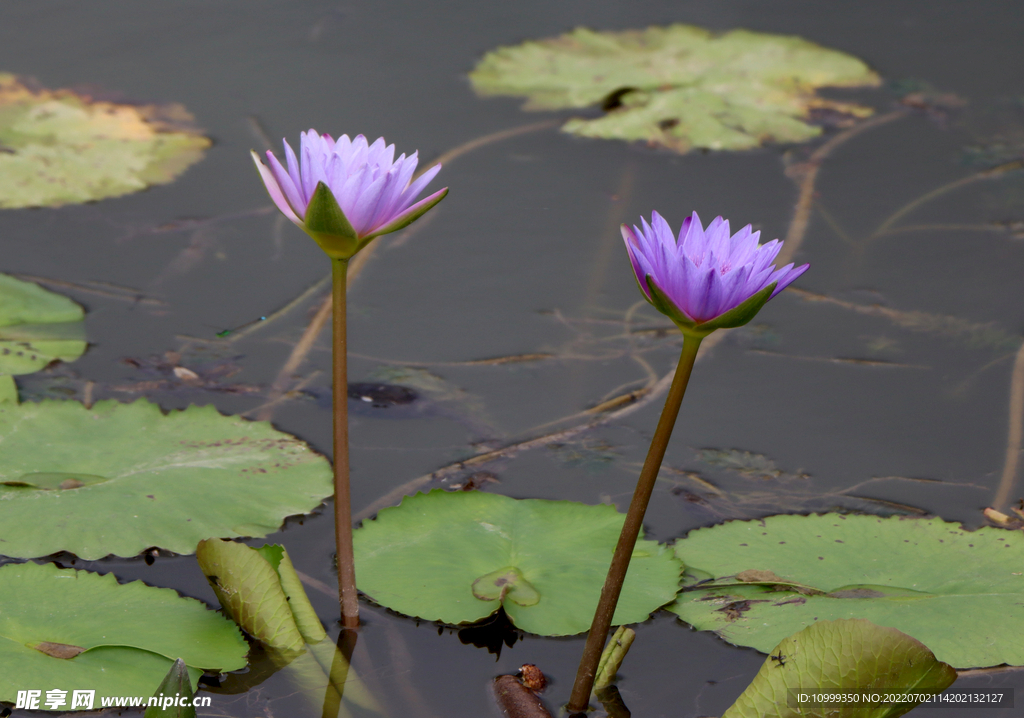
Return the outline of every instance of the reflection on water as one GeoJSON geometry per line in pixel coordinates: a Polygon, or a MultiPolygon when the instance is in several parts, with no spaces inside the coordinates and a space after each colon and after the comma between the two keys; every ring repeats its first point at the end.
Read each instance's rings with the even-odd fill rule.
{"type": "MultiPolygon", "coordinates": [[[[417,489],[465,483],[485,471],[484,491],[626,505],[678,352],[679,336],[638,298],[616,227],[655,208],[676,224],[692,210],[751,223],[814,269],[761,313],[755,326],[720,336],[699,361],[646,523],[649,536],[663,541],[728,518],[840,508],[887,514],[928,512],[978,527],[989,504],[1005,509],[1022,495],[1018,474],[1024,393],[1021,223],[1024,219],[1024,134],[1014,2],[830,5],[792,0],[773,7],[735,0],[721,3],[566,3],[515,12],[503,6],[252,2],[246,9],[189,2],[166,6],[117,3],[116,13],[46,2],[8,6],[0,33],[0,70],[32,75],[51,88],[92,83],[136,97],[184,103],[215,141],[206,158],[174,184],[97,204],[2,212],[3,271],[32,276],[86,305],[90,350],[80,361],[18,381],[27,397],[153,398],[166,407],[213,402],[223,412],[266,418],[328,452],[330,412],[315,401],[329,386],[329,336],[316,330],[324,300],[322,253],[306,237],[270,213],[246,151],[312,126],[339,134],[365,132],[445,158],[449,199],[408,231],[382,239],[360,264],[349,296],[350,378],[363,386],[403,385],[419,397],[397,413],[364,411],[352,419],[353,504],[369,513],[417,489]],[[487,49],[584,26],[619,30],[671,22],[792,34],[863,57],[891,84],[855,97],[878,110],[875,120],[806,146],[680,156],[623,143],[568,138],[509,99],[476,99],[464,76],[487,49]]],[[[552,707],[567,696],[583,641],[489,634],[475,639],[368,607],[352,663],[393,716],[477,715],[491,710],[486,686],[492,676],[534,662],[553,680],[545,696],[552,707]]],[[[640,627],[618,688],[635,715],[720,715],[753,676],[764,656],[690,630],[662,613],[640,627]]],[[[318,515],[289,521],[278,536],[310,581],[313,605],[336,633],[331,522],[318,515]]],[[[190,556],[64,563],[215,600],[190,556]]],[[[280,674],[263,680],[257,663],[242,694],[217,693],[209,716],[296,715],[307,709],[280,674]]],[[[1015,673],[964,677],[962,688],[1013,688],[1015,673]]]]}

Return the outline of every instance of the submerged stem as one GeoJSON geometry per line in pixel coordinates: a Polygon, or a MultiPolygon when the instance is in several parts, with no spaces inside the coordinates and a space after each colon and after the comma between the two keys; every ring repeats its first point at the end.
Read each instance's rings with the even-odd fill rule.
{"type": "Polygon", "coordinates": [[[343,624],[347,628],[356,628],[359,624],[353,550],[348,448],[347,385],[346,299],[348,260],[332,258],[333,350],[333,444],[335,503],[335,522],[340,602],[343,624]]]}
{"type": "Polygon", "coordinates": [[[642,527],[643,520],[697,355],[701,339],[684,334],[683,348],[667,398],[625,519],[587,640],[568,706],[569,714],[582,713],[587,709],[598,665],[635,544],[642,527]]]}

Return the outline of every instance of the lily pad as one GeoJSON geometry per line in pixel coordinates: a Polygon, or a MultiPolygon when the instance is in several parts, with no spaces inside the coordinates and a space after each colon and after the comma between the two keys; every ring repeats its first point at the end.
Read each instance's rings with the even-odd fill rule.
{"type": "Polygon", "coordinates": [[[200,540],[213,537],[263,536],[278,529],[285,516],[307,513],[333,493],[332,472],[326,459],[292,436],[277,431],[267,422],[252,422],[219,414],[213,406],[193,407],[164,414],[157,405],[143,399],[130,404],[102,400],[88,409],[78,402],[49,400],[19,405],[0,404],[0,555],[35,558],[63,550],[91,560],[109,555],[132,556],[154,546],[182,554],[191,554],[200,540]]]}
{"type": "Polygon", "coordinates": [[[168,183],[201,158],[210,141],[190,126],[192,117],[181,105],[132,105],[102,101],[67,90],[51,90],[31,86],[11,74],[0,75],[0,208],[50,207],[120,196],[154,185],[168,183]]]}
{"type": "Polygon", "coordinates": [[[713,630],[729,642],[767,652],[787,636],[822,619],[861,618],[902,631],[929,646],[938,659],[959,668],[1024,663],[1024,645],[1015,637],[1023,627],[1018,606],[1024,601],[1024,573],[1018,557],[1024,548],[1024,534],[990,527],[968,532],[959,525],[935,519],[828,514],[813,516],[773,516],[760,521],[734,521],[692,532],[676,544],[676,554],[687,563],[690,584],[669,609],[699,630],[713,630]],[[695,587],[693,582],[712,579],[695,587]]]}
{"type": "MultiPolygon", "coordinates": [[[[540,635],[572,635],[588,630],[625,516],[608,505],[590,506],[574,502],[531,499],[520,500],[476,491],[452,493],[437,490],[405,498],[400,506],[385,509],[354,532],[358,588],[377,602],[400,613],[451,624],[476,622],[503,608],[516,627],[540,635]]],[[[638,541],[613,621],[618,625],[642,621],[676,595],[682,566],[667,549],[652,541],[638,541]]]]}
{"type": "MultiPolygon", "coordinates": [[[[8,377],[39,371],[55,360],[71,361],[81,356],[86,348],[83,319],[84,311],[78,304],[63,296],[49,291],[35,284],[0,273],[0,403],[10,391],[14,381],[8,377]]],[[[0,164],[4,155],[0,152],[0,164]]]]}
{"type": "Polygon", "coordinates": [[[821,128],[809,123],[816,113],[850,119],[868,116],[872,111],[867,107],[817,97],[816,88],[877,86],[881,79],[857,58],[796,37],[737,30],[718,35],[698,27],[678,24],[617,32],[596,32],[582,27],[562,36],[497,49],[485,55],[469,77],[480,95],[526,96],[529,111],[602,106],[608,113],[596,119],[570,118],[562,130],[580,136],[642,141],[685,153],[694,147],[721,150],[749,149],[770,142],[804,142],[821,134],[821,128]]]}
{"type": "Polygon", "coordinates": [[[17,387],[12,377],[8,375],[0,375],[0,403],[8,402],[13,403],[17,403],[19,397],[17,387]]]}
{"type": "Polygon", "coordinates": [[[369,692],[337,645],[327,637],[284,547],[268,544],[256,550],[242,543],[214,539],[200,542],[196,552],[197,560],[226,612],[247,632],[263,644],[274,664],[288,673],[301,693],[315,699],[317,710],[334,703],[334,710],[322,709],[326,715],[347,716],[349,712],[341,707],[341,699],[377,713],[382,712],[373,694],[369,692]]]}
{"type": "Polygon", "coordinates": [[[957,679],[957,672],[947,664],[939,662],[928,648],[918,641],[894,629],[877,626],[867,620],[819,621],[785,639],[774,648],[751,683],[735,703],[723,714],[724,718],[895,718],[912,710],[921,700],[890,703],[872,699],[829,703],[800,699],[801,694],[808,697],[824,694],[843,694],[856,697],[892,694],[910,696],[940,693],[957,679]]]}
{"type": "Polygon", "coordinates": [[[113,574],[104,575],[31,563],[0,566],[0,605],[4,606],[0,628],[0,701],[16,702],[18,691],[41,690],[43,699],[51,688],[66,691],[67,704],[56,708],[68,711],[75,690],[95,690],[95,707],[99,709],[102,697],[152,694],[179,656],[189,666],[194,682],[203,670],[228,671],[245,667],[248,645],[235,625],[197,600],[180,597],[174,590],[149,587],[138,581],[120,585],[113,574]]]}
{"type": "Polygon", "coordinates": [[[237,542],[214,539],[201,541],[196,550],[197,561],[227,613],[252,636],[270,648],[281,651],[301,651],[305,643],[317,643],[326,638],[326,634],[304,590],[284,547],[277,545],[266,545],[259,550],[237,542]]]}

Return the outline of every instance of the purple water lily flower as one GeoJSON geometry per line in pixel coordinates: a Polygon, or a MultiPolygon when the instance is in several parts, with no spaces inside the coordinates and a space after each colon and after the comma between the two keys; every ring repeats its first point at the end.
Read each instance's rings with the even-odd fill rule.
{"type": "Polygon", "coordinates": [[[772,264],[783,245],[778,239],[759,246],[760,232],[753,232],[749,224],[730,237],[729,222],[718,216],[704,230],[696,212],[684,221],[677,240],[665,219],[654,211],[650,225],[641,218],[642,228],[622,226],[622,233],[638,283],[648,301],[677,324],[683,332],[701,337],[719,328],[740,326],[750,321],[763,305],[808,269],[808,264],[796,267],[791,263],[778,270],[772,264]]]}
{"type": "Polygon", "coordinates": [[[371,146],[362,134],[352,139],[343,134],[337,141],[312,129],[301,135],[300,153],[298,158],[286,140],[284,146],[287,170],[270,150],[266,153],[269,167],[263,164],[253,151],[253,158],[271,198],[285,216],[315,239],[330,257],[347,260],[373,238],[405,227],[440,201],[447,193],[446,187],[417,202],[417,197],[440,170],[440,164],[430,168],[413,182],[412,178],[418,163],[418,153],[394,159],[395,147],[378,138],[371,146]]]}

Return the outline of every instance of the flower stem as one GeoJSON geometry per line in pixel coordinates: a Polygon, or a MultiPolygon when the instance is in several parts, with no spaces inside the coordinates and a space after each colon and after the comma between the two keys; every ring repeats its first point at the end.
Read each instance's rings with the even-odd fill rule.
{"type": "Polygon", "coordinates": [[[570,714],[584,713],[587,709],[599,662],[634,547],[642,527],[643,520],[682,401],[702,338],[684,335],[684,343],[673,381],[625,519],[587,640],[567,709],[570,714]]]}
{"type": "Polygon", "coordinates": [[[343,625],[347,628],[359,627],[358,596],[356,588],[353,549],[349,471],[347,401],[348,403],[346,320],[347,308],[346,301],[348,260],[332,258],[333,304],[333,441],[335,504],[335,521],[339,592],[343,625]]]}

